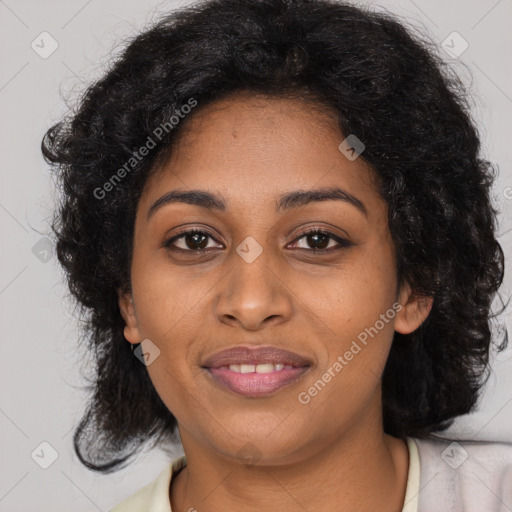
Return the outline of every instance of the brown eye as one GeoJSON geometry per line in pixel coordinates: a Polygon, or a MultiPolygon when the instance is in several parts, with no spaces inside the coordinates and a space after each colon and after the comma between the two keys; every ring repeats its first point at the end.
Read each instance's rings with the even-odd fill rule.
{"type": "Polygon", "coordinates": [[[301,249],[317,251],[321,252],[325,251],[329,252],[332,250],[336,250],[340,248],[351,246],[353,244],[345,239],[343,239],[329,232],[316,229],[302,232],[300,237],[295,240],[296,243],[299,240],[304,239],[308,247],[298,247],[301,249]],[[334,241],[334,246],[329,244],[334,241]]]}
{"type": "MultiPolygon", "coordinates": [[[[163,246],[169,250],[173,251],[194,252],[204,252],[209,249],[223,248],[222,247],[208,245],[212,242],[216,242],[212,235],[206,231],[193,229],[183,231],[165,242],[163,246]]],[[[329,252],[354,245],[352,243],[329,232],[316,229],[312,229],[307,231],[303,231],[300,236],[294,242],[304,239],[306,246],[297,248],[312,252],[329,252]]]]}
{"type": "Polygon", "coordinates": [[[164,243],[164,247],[173,250],[191,251],[198,252],[208,248],[208,244],[209,240],[214,240],[212,236],[206,231],[194,230],[186,230],[173,237],[164,243]],[[176,241],[180,241],[181,247],[176,245],[176,241]]]}

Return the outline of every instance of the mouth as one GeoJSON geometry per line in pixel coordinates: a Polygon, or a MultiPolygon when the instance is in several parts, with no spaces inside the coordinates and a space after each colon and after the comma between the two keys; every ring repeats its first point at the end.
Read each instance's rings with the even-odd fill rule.
{"type": "Polygon", "coordinates": [[[216,353],[206,359],[201,367],[206,370],[216,384],[224,388],[241,395],[251,397],[259,397],[271,394],[295,383],[308,371],[312,364],[311,360],[298,354],[274,346],[260,346],[253,348],[246,346],[237,346],[216,353]]]}

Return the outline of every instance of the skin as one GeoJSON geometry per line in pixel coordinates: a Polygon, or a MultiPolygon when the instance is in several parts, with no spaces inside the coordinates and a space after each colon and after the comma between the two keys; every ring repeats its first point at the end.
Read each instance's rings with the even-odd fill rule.
{"type": "Polygon", "coordinates": [[[149,178],[137,208],[131,274],[132,293],[119,292],[119,304],[126,325],[124,335],[131,344],[150,339],[161,352],[146,368],[157,391],[176,419],[188,465],[171,481],[170,498],[173,512],[238,510],[321,511],[401,511],[404,502],[408,467],[408,451],[405,442],[385,434],[382,427],[381,378],[395,331],[406,334],[418,328],[431,310],[431,300],[414,296],[408,284],[398,287],[394,244],[388,228],[387,206],[372,182],[373,172],[361,157],[351,162],[337,148],[344,138],[333,115],[295,100],[237,94],[188,116],[171,159],[149,178]],[[208,355],[238,344],[279,346],[310,358],[314,363],[298,382],[263,398],[245,397],[218,386],[200,364],[208,355]],[[371,326],[397,302],[403,307],[307,405],[298,402],[298,393],[308,390],[364,330],[371,326]],[[367,216],[349,202],[334,200],[316,201],[278,213],[273,207],[278,196],[299,189],[310,190],[334,185],[357,197],[366,206],[367,216]],[[147,217],[150,206],[166,192],[175,190],[200,189],[220,194],[226,202],[225,212],[182,203],[166,204],[147,217]],[[180,226],[208,231],[210,236],[195,244],[191,235],[172,242],[181,252],[164,247],[164,243],[178,234],[180,226]],[[263,252],[250,264],[235,251],[248,236],[258,242],[263,252]],[[333,237],[314,240],[299,231],[316,227],[352,243],[344,248],[333,237]],[[254,464],[247,464],[240,454],[252,453],[254,464]],[[330,249],[326,254],[313,254],[315,247],[330,249]]]}

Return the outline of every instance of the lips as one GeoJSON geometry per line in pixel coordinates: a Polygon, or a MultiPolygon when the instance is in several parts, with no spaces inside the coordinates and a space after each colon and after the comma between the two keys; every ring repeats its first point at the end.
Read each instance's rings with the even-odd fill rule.
{"type": "Polygon", "coordinates": [[[279,363],[296,367],[304,367],[311,366],[312,362],[311,360],[296,353],[277,347],[268,345],[255,347],[241,346],[232,347],[213,354],[209,356],[203,361],[202,366],[206,368],[218,368],[235,364],[277,364],[279,363]]]}
{"type": "Polygon", "coordinates": [[[206,358],[203,362],[203,367],[213,383],[217,386],[248,398],[261,398],[273,395],[279,391],[299,383],[309,371],[313,363],[310,359],[293,352],[273,346],[267,345],[258,347],[242,346],[232,347],[213,354],[206,358]]]}

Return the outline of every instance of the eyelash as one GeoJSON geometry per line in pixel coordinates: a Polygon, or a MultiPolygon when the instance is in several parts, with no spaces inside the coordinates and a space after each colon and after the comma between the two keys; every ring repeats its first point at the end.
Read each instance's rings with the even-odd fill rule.
{"type": "MultiPolygon", "coordinates": [[[[347,248],[353,245],[350,241],[339,237],[330,232],[315,228],[308,230],[302,230],[297,238],[295,238],[294,243],[308,235],[316,235],[314,234],[324,235],[338,243],[337,247],[326,249],[308,249],[300,248],[298,249],[319,254],[326,254],[336,250],[347,248]]],[[[178,251],[192,253],[199,253],[207,251],[209,249],[184,249],[175,247],[171,247],[175,241],[189,235],[200,234],[205,235],[216,242],[219,243],[209,232],[192,228],[193,229],[187,229],[182,231],[165,242],[162,246],[171,251],[178,251]]]]}

